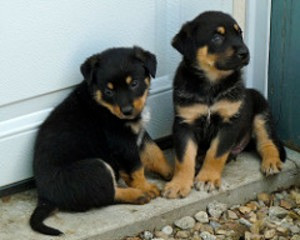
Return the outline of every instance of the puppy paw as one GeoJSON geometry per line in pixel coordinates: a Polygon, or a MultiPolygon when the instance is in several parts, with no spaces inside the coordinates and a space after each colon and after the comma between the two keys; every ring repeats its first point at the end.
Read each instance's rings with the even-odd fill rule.
{"type": "Polygon", "coordinates": [[[146,195],[148,194],[142,193],[139,197],[138,196],[134,202],[134,204],[141,205],[145,204],[151,201],[151,200],[150,196],[146,195]]]}
{"type": "Polygon", "coordinates": [[[207,170],[201,170],[195,179],[194,185],[195,189],[199,191],[212,192],[212,191],[220,188],[221,184],[221,174],[218,173],[213,171],[207,170]]]}
{"type": "Polygon", "coordinates": [[[282,169],[282,163],[280,159],[278,158],[269,158],[267,159],[263,159],[261,166],[261,170],[266,176],[273,175],[279,173],[282,169]]]}
{"type": "Polygon", "coordinates": [[[171,199],[178,198],[183,198],[187,196],[190,193],[191,189],[191,184],[185,183],[185,184],[177,182],[178,181],[172,181],[168,183],[167,183],[164,189],[163,193],[163,197],[171,199]]]}
{"type": "Polygon", "coordinates": [[[153,184],[147,183],[149,184],[145,184],[141,189],[142,191],[152,199],[157,198],[155,197],[160,196],[160,191],[158,187],[154,184],[153,184]]]}

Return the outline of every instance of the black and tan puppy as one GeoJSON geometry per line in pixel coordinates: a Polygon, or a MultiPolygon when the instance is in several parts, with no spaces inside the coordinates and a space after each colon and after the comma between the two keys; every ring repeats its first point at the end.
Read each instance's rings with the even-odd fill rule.
{"type": "Polygon", "coordinates": [[[241,74],[241,68],[249,63],[249,51],[243,41],[241,29],[235,20],[230,16],[221,12],[205,12],[183,26],[179,33],[174,38],[172,44],[184,57],[177,70],[173,85],[174,89],[173,97],[175,110],[175,117],[173,131],[176,154],[176,164],[174,176],[171,182],[167,184],[164,190],[164,196],[168,198],[186,197],[194,184],[196,189],[210,191],[220,186],[222,171],[227,160],[231,155],[235,155],[242,151],[252,139],[256,144],[256,148],[262,159],[261,170],[267,175],[277,173],[282,169],[282,163],[285,159],[285,150],[276,135],[267,101],[260,93],[253,89],[245,89],[241,74]],[[199,173],[195,172],[195,159],[200,161],[201,169],[199,173]]]}
{"type": "Polygon", "coordinates": [[[43,224],[43,220],[55,209],[71,211],[85,211],[89,209],[103,206],[117,202],[137,204],[144,204],[160,194],[159,189],[145,180],[144,169],[149,169],[168,179],[172,171],[162,152],[149,136],[142,126],[144,121],[142,112],[147,98],[151,78],[156,74],[156,59],[154,55],[138,47],[132,48],[120,48],[110,49],[87,59],[80,68],[85,79],[51,114],[41,126],[36,140],[34,156],[34,172],[38,195],[38,205],[31,217],[30,222],[32,228],[36,231],[50,235],[61,235],[60,231],[49,227],[43,224]],[[129,187],[121,188],[115,185],[120,173],[129,187]]]}

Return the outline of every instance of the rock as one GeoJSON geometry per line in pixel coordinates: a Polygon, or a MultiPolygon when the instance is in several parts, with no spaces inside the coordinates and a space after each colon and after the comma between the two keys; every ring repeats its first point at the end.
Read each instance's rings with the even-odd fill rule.
{"type": "Polygon", "coordinates": [[[243,214],[247,214],[251,212],[251,209],[247,207],[243,206],[239,208],[239,211],[243,214]]]}
{"type": "Polygon", "coordinates": [[[187,231],[179,231],[175,234],[175,238],[176,238],[183,239],[181,238],[186,239],[190,237],[190,233],[187,231]]]}
{"type": "Polygon", "coordinates": [[[244,235],[244,239],[247,240],[251,240],[252,238],[252,234],[250,232],[246,231],[244,235]]]}
{"type": "Polygon", "coordinates": [[[194,218],[190,217],[191,216],[187,216],[182,218],[178,220],[177,220],[174,222],[175,226],[176,226],[183,230],[189,229],[194,227],[195,226],[195,222],[194,218]]]}
{"type": "Polygon", "coordinates": [[[254,212],[250,212],[248,218],[249,216],[249,220],[252,224],[253,223],[257,221],[257,216],[254,212]]]}
{"type": "Polygon", "coordinates": [[[164,226],[161,231],[165,234],[167,235],[171,235],[173,232],[173,228],[169,225],[165,226],[164,226]]]}
{"type": "Polygon", "coordinates": [[[285,200],[280,200],[280,204],[279,205],[284,208],[288,210],[289,210],[293,207],[291,203],[285,200]]]}
{"type": "Polygon", "coordinates": [[[151,240],[164,240],[166,239],[160,238],[154,238],[151,240]]]}
{"type": "Polygon", "coordinates": [[[269,204],[271,199],[269,194],[265,193],[261,193],[257,195],[257,199],[261,201],[265,204],[268,205],[269,204]]]}
{"type": "Polygon", "coordinates": [[[214,201],[211,203],[209,203],[207,209],[208,207],[208,212],[210,215],[211,216],[215,218],[219,219],[223,212],[227,210],[227,205],[222,203],[216,202],[218,201],[214,201]]]}
{"type": "Polygon", "coordinates": [[[235,212],[231,210],[227,210],[227,212],[226,213],[228,218],[231,219],[235,220],[239,218],[238,217],[236,213],[235,212]]]}
{"type": "Polygon", "coordinates": [[[266,239],[270,239],[274,237],[276,233],[276,230],[274,229],[270,229],[272,230],[266,230],[264,233],[265,240],[266,239]]]}
{"type": "Polygon", "coordinates": [[[208,232],[205,232],[205,231],[201,233],[200,236],[203,240],[216,240],[216,236],[213,235],[208,232]]]}
{"type": "Polygon", "coordinates": [[[250,228],[252,225],[249,221],[244,218],[240,218],[239,221],[240,223],[250,228]]]}
{"type": "Polygon", "coordinates": [[[208,224],[196,223],[194,227],[195,232],[196,231],[203,232],[208,232],[212,234],[214,233],[214,232],[213,228],[209,225],[208,224]]]}
{"type": "Polygon", "coordinates": [[[216,232],[216,234],[221,235],[227,235],[227,231],[223,229],[218,229],[216,232]]]}
{"type": "Polygon", "coordinates": [[[218,228],[220,228],[221,224],[217,223],[219,222],[214,221],[210,221],[209,225],[215,230],[218,228]]]}
{"type": "Polygon", "coordinates": [[[288,211],[281,207],[277,206],[273,206],[269,208],[269,215],[271,218],[274,217],[282,218],[286,216],[288,213],[288,211]]]}
{"type": "Polygon", "coordinates": [[[144,240],[152,240],[153,236],[154,237],[152,233],[149,231],[144,231],[141,236],[144,240]]]}
{"type": "Polygon", "coordinates": [[[155,237],[158,238],[164,239],[165,240],[169,240],[169,236],[161,231],[156,231],[155,233],[155,237]]]}
{"type": "Polygon", "coordinates": [[[291,195],[292,197],[295,201],[297,205],[300,205],[300,193],[299,193],[295,191],[291,191],[291,195]]]}
{"type": "Polygon", "coordinates": [[[201,212],[196,213],[194,217],[198,222],[203,223],[208,223],[209,221],[208,214],[204,211],[199,211],[201,212]]]}
{"type": "Polygon", "coordinates": [[[293,240],[300,240],[300,235],[295,235],[290,239],[293,240]]]}
{"type": "Polygon", "coordinates": [[[246,203],[246,207],[250,208],[252,211],[256,211],[258,209],[259,205],[257,202],[253,201],[249,202],[247,205],[246,203]]]}
{"type": "Polygon", "coordinates": [[[288,228],[285,228],[280,226],[276,228],[277,231],[285,235],[288,234],[289,231],[288,228]]]}
{"type": "Polygon", "coordinates": [[[293,235],[296,234],[300,233],[300,228],[298,226],[294,225],[290,227],[289,228],[289,229],[293,235]]]}

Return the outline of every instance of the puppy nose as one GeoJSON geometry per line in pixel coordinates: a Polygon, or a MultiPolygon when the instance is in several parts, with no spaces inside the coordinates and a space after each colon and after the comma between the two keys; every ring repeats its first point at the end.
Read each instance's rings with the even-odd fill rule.
{"type": "Polygon", "coordinates": [[[239,48],[237,52],[237,56],[242,60],[244,60],[248,58],[249,56],[249,52],[247,48],[245,47],[241,47],[243,48],[239,48]]]}
{"type": "Polygon", "coordinates": [[[126,116],[132,115],[133,111],[133,107],[128,105],[129,106],[121,107],[121,109],[122,113],[126,116]]]}

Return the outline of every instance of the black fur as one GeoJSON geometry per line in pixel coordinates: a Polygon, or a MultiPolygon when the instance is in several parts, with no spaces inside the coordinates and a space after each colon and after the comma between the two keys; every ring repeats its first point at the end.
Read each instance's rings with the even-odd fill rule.
{"type": "Polygon", "coordinates": [[[89,58],[80,68],[85,80],[77,86],[75,90],[58,106],[54,110],[42,125],[40,129],[35,143],[33,168],[39,199],[38,205],[30,219],[30,226],[36,231],[50,235],[61,235],[60,231],[46,226],[41,222],[55,209],[71,211],[85,211],[89,209],[103,206],[114,203],[114,177],[118,178],[118,174],[120,170],[130,173],[142,165],[139,155],[139,147],[137,140],[139,133],[134,133],[128,124],[141,122],[141,112],[133,108],[133,101],[143,96],[149,86],[145,83],[145,79],[155,75],[156,67],[156,60],[154,55],[138,47],[132,48],[120,48],[110,49],[89,58]],[[109,106],[118,105],[122,113],[122,107],[133,109],[130,113],[124,113],[119,116],[113,114],[105,105],[109,106]],[[125,80],[128,75],[132,77],[134,84],[128,84],[125,80]],[[101,101],[97,100],[97,91],[102,91],[101,101]],[[108,81],[114,85],[113,90],[107,88],[108,81]],[[112,167],[114,174],[111,173],[106,164],[112,167]]]}
{"type": "Polygon", "coordinates": [[[178,160],[183,162],[183,156],[185,152],[187,137],[192,139],[198,144],[198,160],[202,161],[209,147],[212,140],[219,134],[221,144],[217,150],[217,157],[233,149],[245,140],[245,143],[242,150],[246,147],[252,136],[253,121],[255,116],[262,115],[266,122],[266,128],[268,136],[278,148],[281,160],[285,161],[286,156],[285,151],[280,141],[277,136],[268,104],[264,97],[257,91],[253,89],[246,89],[242,79],[241,68],[249,63],[249,53],[247,48],[243,41],[240,29],[233,29],[236,22],[232,17],[221,12],[205,12],[183,26],[177,35],[173,39],[172,46],[178,50],[184,57],[178,68],[173,83],[173,98],[175,109],[175,116],[173,128],[175,149],[178,160]],[[200,117],[191,124],[186,122],[178,113],[176,107],[187,107],[196,104],[203,104],[209,107],[221,100],[227,100],[231,102],[242,101],[242,105],[237,114],[226,121],[217,113],[200,117]],[[214,66],[217,70],[230,71],[232,72],[224,77],[215,81],[209,78],[206,71],[199,64],[197,57],[197,49],[207,46],[209,54],[219,56],[214,66]],[[215,31],[219,26],[224,26],[226,33],[223,35],[215,31]],[[232,49],[233,55],[222,57],[228,48],[232,49]]]}

